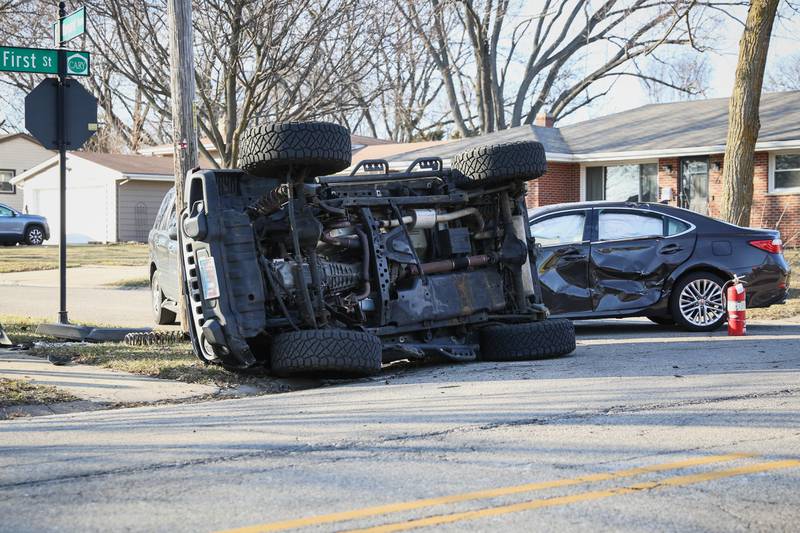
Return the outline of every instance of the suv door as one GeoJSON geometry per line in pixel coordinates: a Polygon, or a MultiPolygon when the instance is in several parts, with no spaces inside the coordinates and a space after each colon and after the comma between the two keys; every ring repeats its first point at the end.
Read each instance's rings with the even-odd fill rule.
{"type": "Polygon", "coordinates": [[[537,265],[544,303],[554,315],[584,315],[592,311],[592,294],[588,276],[588,262],[590,248],[588,226],[590,210],[576,210],[546,215],[531,222],[531,234],[541,247],[537,254],[537,265]]]}
{"type": "Polygon", "coordinates": [[[594,287],[594,311],[600,313],[630,310],[651,306],[660,300],[664,281],[676,267],[688,259],[694,248],[695,236],[691,225],[682,221],[650,211],[638,209],[609,208],[595,210],[597,218],[596,234],[591,245],[591,259],[589,269],[590,282],[594,287]]]}
{"type": "Polygon", "coordinates": [[[166,229],[163,233],[166,239],[165,244],[164,256],[161,263],[166,266],[160,279],[162,290],[166,298],[176,303],[179,296],[178,266],[178,250],[176,209],[173,195],[173,200],[170,207],[167,218],[166,229]]]}
{"type": "Polygon", "coordinates": [[[4,205],[0,205],[0,238],[6,240],[10,238],[17,238],[21,234],[21,230],[17,229],[16,219],[14,211],[4,205]]]}

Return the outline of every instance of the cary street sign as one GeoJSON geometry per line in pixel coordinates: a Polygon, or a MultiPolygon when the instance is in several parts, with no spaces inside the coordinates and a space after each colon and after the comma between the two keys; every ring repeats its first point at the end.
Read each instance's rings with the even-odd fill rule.
{"type": "Polygon", "coordinates": [[[71,40],[85,33],[86,23],[86,11],[84,6],[71,13],[59,21],[53,24],[53,29],[55,46],[59,47],[71,40]]]}
{"type": "MultiPolygon", "coordinates": [[[[27,48],[21,47],[0,47],[0,71],[31,73],[58,74],[58,50],[52,49],[27,48]]],[[[90,72],[90,53],[82,51],[64,51],[66,63],[66,74],[73,76],[88,76],[90,72]]]]}

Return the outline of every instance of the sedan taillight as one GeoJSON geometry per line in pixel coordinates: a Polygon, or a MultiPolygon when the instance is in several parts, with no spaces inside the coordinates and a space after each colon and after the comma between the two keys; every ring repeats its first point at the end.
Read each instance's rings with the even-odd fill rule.
{"type": "Polygon", "coordinates": [[[769,253],[775,254],[779,254],[783,252],[783,247],[782,240],[778,238],[774,239],[758,240],[749,241],[750,245],[765,251],[769,253]]]}

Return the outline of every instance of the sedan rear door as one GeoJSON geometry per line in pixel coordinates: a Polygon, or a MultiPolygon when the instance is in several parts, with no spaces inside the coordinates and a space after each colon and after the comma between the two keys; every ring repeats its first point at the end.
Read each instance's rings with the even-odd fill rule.
{"type": "Polygon", "coordinates": [[[603,314],[649,307],[658,302],[661,297],[664,283],[671,272],[691,256],[696,238],[692,225],[683,221],[648,210],[627,208],[595,209],[596,223],[596,233],[591,244],[589,271],[589,283],[594,289],[593,311],[603,314]]]}
{"type": "Polygon", "coordinates": [[[531,234],[540,248],[537,254],[537,265],[543,300],[545,304],[553,314],[564,315],[585,315],[592,311],[592,295],[588,277],[589,241],[590,231],[588,222],[591,209],[558,212],[538,218],[531,223],[531,234]]]}

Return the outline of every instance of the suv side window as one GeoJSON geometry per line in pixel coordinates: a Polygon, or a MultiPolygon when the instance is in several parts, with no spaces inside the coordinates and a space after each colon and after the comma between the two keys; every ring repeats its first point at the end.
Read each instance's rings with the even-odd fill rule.
{"type": "Polygon", "coordinates": [[[168,229],[168,219],[170,212],[170,208],[174,214],[174,203],[175,192],[173,187],[166,194],[159,208],[154,224],[154,228],[160,230],[164,230],[168,229]]]}
{"type": "Polygon", "coordinates": [[[585,213],[570,213],[544,219],[536,222],[531,225],[531,233],[537,244],[544,246],[548,246],[571,243],[583,242],[584,229],[586,217],[585,213]]]}
{"type": "Polygon", "coordinates": [[[600,241],[663,236],[664,232],[664,222],[661,216],[635,212],[601,211],[598,218],[598,237],[600,241]]]}

